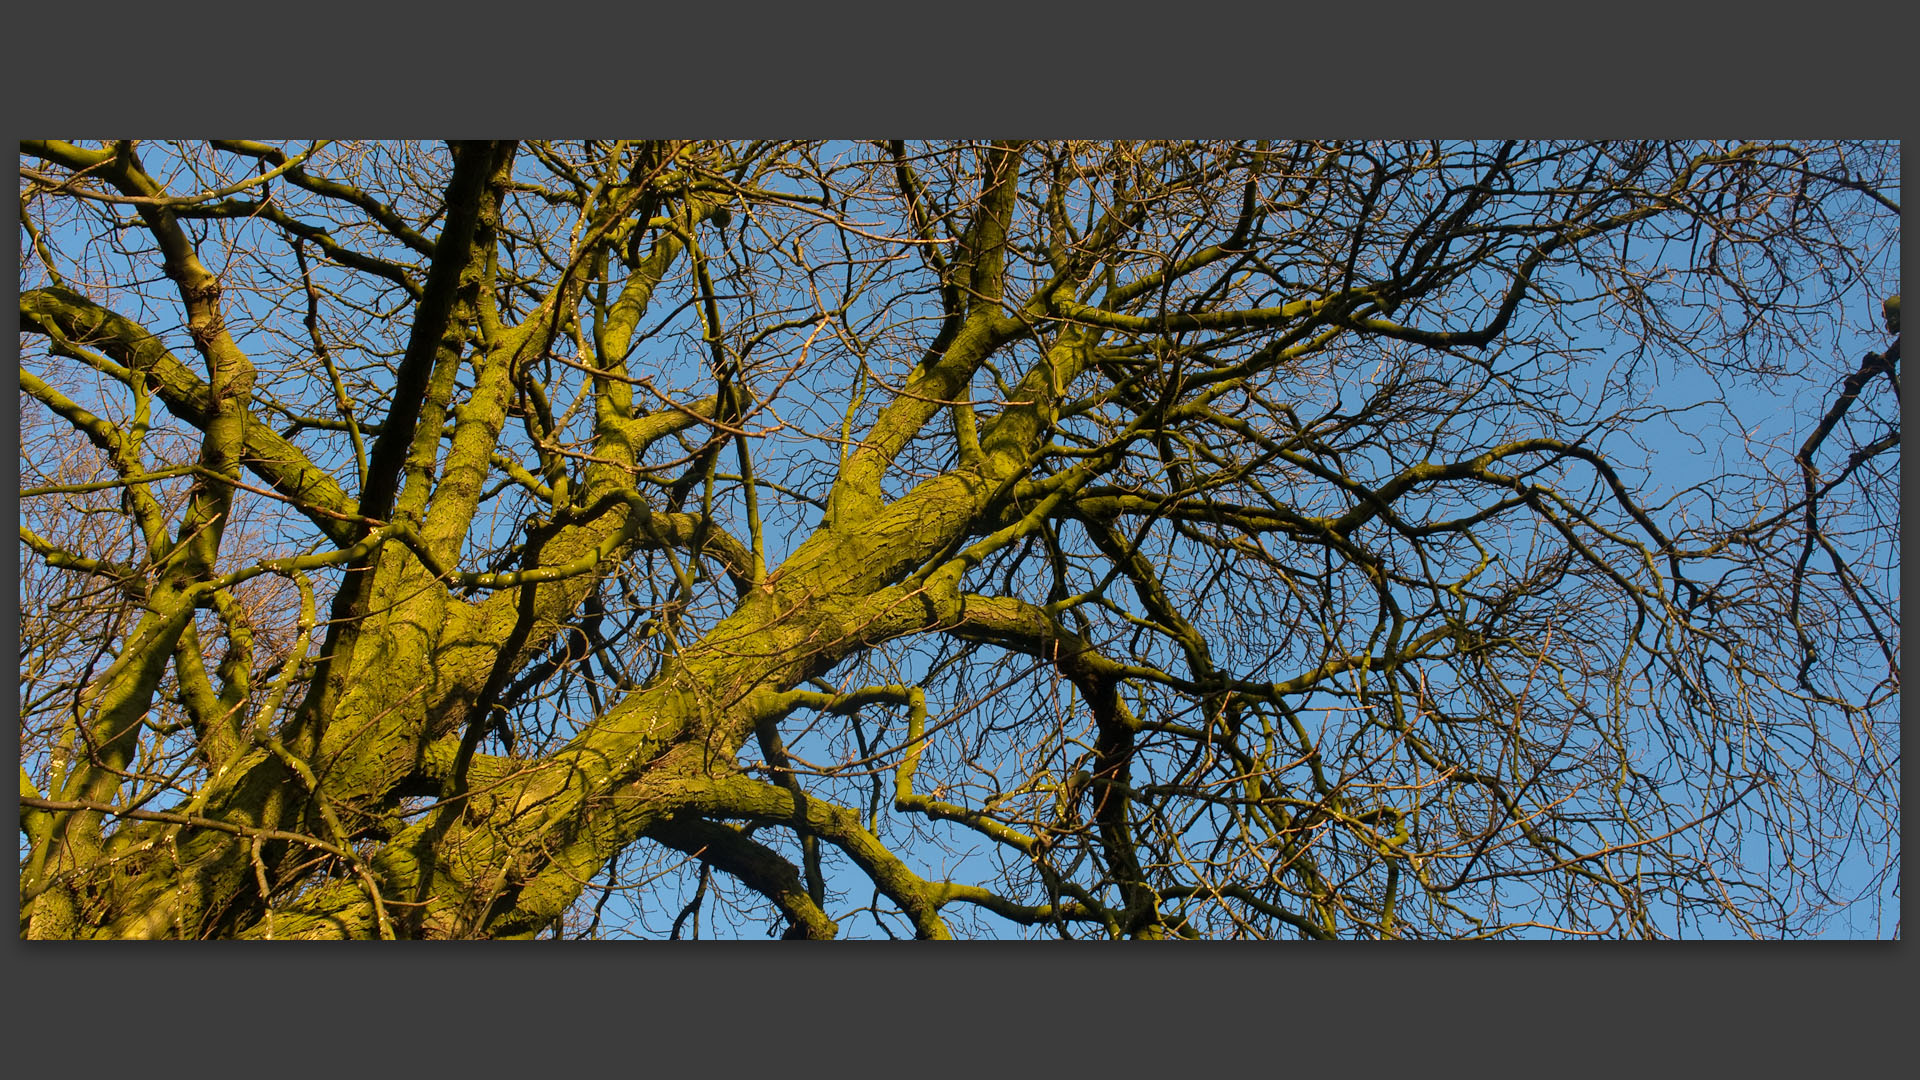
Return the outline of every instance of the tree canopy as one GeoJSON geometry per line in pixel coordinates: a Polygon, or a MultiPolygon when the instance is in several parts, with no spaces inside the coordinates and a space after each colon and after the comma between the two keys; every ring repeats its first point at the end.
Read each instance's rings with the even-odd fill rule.
{"type": "Polygon", "coordinates": [[[1870,142],[523,141],[447,143],[42,141],[21,144],[21,935],[38,938],[966,937],[1321,938],[1895,934],[1899,845],[1898,144],[1870,142]]]}

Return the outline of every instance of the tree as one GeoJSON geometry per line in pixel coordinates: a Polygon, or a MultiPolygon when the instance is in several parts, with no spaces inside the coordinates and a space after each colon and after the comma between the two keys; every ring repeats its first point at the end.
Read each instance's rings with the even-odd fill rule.
{"type": "Polygon", "coordinates": [[[472,142],[443,145],[221,141],[22,144],[22,936],[34,937],[505,937],[693,934],[703,915],[794,937],[1022,932],[1070,937],[1790,936],[1826,932],[1898,886],[1898,340],[1879,329],[1898,276],[1898,146],[1884,143],[472,142]]]}

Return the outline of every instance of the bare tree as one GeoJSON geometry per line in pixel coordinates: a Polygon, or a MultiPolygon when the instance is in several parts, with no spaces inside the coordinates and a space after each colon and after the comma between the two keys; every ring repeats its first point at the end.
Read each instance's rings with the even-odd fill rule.
{"type": "Polygon", "coordinates": [[[25,142],[22,148],[22,936],[35,937],[437,937],[988,934],[1137,937],[1787,936],[1898,931],[1874,905],[1895,894],[1899,844],[1898,334],[1878,318],[1898,279],[1898,146],[1887,143],[776,142],[270,143],[25,142]]]}

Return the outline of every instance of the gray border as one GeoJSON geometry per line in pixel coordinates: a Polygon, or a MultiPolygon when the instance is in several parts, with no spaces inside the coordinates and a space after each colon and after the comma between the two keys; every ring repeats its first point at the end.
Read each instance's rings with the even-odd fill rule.
{"type": "MultiPolygon", "coordinates": [[[[39,8],[12,16],[10,128],[131,128],[149,136],[251,126],[281,137],[334,129],[398,136],[581,132],[625,125],[672,135],[1069,133],[1093,137],[1298,130],[1306,134],[1461,136],[1519,133],[1685,135],[1756,123],[1764,135],[1891,135],[1910,122],[1893,108],[1905,77],[1887,4],[1827,4],[1777,15],[1761,7],[1681,9],[1673,5],[1329,5],[1314,10],[1226,5],[1084,8],[1053,15],[1025,5],[757,9],[470,5],[404,11],[392,5],[87,7],[81,26],[39,8]],[[983,76],[948,81],[942,74],[1010,37],[993,20],[1018,21],[1023,37],[983,76]],[[460,83],[479,85],[482,106],[448,105],[460,83]],[[514,55],[482,52],[483,34],[503,35],[514,55]],[[559,110],[561,94],[578,92],[593,104],[559,110]]],[[[430,1060],[436,1073],[474,1065],[575,1070],[579,1055],[613,1066],[757,1064],[765,1052],[822,1068],[989,1067],[1295,1068],[1319,1061],[1372,1072],[1379,1061],[1565,1072],[1633,1067],[1847,1071],[1893,1048],[1895,988],[1915,982],[1905,944],[1414,947],[1206,946],[1143,950],[993,943],[938,950],[858,944],[801,959],[790,947],[628,945],[579,950],[488,946],[316,947],[299,952],[227,945],[88,948],[8,945],[18,1059],[47,1066],[111,1045],[261,1062],[430,1060]],[[210,1025],[196,1046],[136,1037],[169,1014],[210,1025]],[[316,1004],[371,999],[362,1023],[321,1020],[316,1004]]],[[[1,611],[0,640],[17,644],[17,617],[1,611]]]]}

